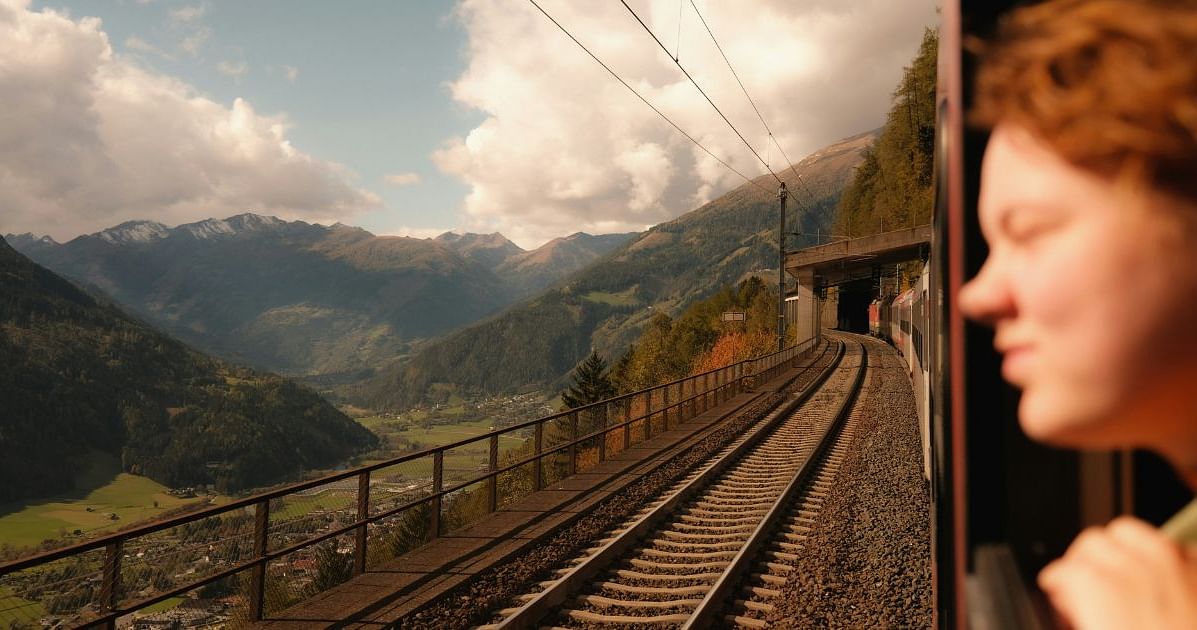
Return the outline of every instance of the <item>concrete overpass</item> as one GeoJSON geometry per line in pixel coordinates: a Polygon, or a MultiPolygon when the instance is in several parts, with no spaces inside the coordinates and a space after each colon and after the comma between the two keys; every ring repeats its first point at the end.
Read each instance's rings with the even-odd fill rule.
{"type": "Polygon", "coordinates": [[[797,326],[798,340],[814,336],[821,324],[817,296],[822,288],[871,277],[874,268],[914,260],[925,259],[929,255],[932,231],[930,224],[835,242],[786,253],[785,272],[798,280],[798,306],[792,325],[797,326]]]}

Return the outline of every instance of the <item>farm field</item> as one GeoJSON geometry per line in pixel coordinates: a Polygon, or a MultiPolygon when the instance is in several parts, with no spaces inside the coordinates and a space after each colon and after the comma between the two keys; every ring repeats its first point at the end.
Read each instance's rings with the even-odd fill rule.
{"type": "MultiPolygon", "coordinates": [[[[80,472],[76,479],[76,490],[52,496],[0,505],[0,542],[15,548],[33,547],[48,539],[90,537],[158,517],[169,510],[207,500],[203,498],[182,499],[169,495],[167,487],[148,478],[121,472],[118,457],[96,452],[79,462],[80,472]]],[[[408,452],[454,442],[487,433],[496,422],[530,420],[544,411],[538,399],[523,400],[510,409],[480,411],[455,397],[439,409],[409,411],[402,418],[375,416],[358,417],[357,421],[386,440],[389,448],[371,454],[357,463],[370,464],[408,452]]],[[[445,480],[447,484],[466,479],[485,467],[488,455],[488,445],[482,442],[445,453],[445,480]]],[[[305,514],[318,505],[326,509],[337,509],[352,499],[344,493],[329,491],[291,499],[275,517],[284,519],[305,514]]],[[[398,474],[403,478],[415,480],[432,478],[431,458],[380,471],[379,477],[398,474]]],[[[527,437],[504,436],[500,438],[500,452],[521,446],[527,437]]],[[[217,504],[229,499],[217,496],[217,504]]]]}
{"type": "Polygon", "coordinates": [[[156,517],[170,509],[205,500],[201,498],[182,499],[171,496],[166,487],[148,478],[121,472],[118,459],[113,455],[93,453],[81,463],[82,470],[76,480],[77,490],[48,498],[27,500],[0,506],[0,540],[15,547],[35,546],[47,539],[57,539],[79,530],[82,535],[92,535],[156,517]]]}
{"type": "MultiPolygon", "coordinates": [[[[362,424],[392,445],[403,445],[402,449],[395,452],[390,457],[398,456],[405,450],[415,451],[455,442],[492,431],[492,420],[484,419],[448,424],[416,424],[390,418],[371,416],[356,419],[362,424]]],[[[447,452],[444,461],[446,482],[463,480],[485,467],[488,459],[488,446],[485,441],[447,452]]],[[[431,457],[426,462],[418,461],[398,467],[406,477],[431,476],[431,457]]],[[[525,437],[501,436],[499,446],[500,452],[522,445],[525,437]]],[[[377,463],[387,458],[379,458],[364,460],[363,464],[377,463]]]]}
{"type": "Polygon", "coordinates": [[[13,623],[24,624],[43,617],[48,613],[42,604],[23,599],[12,593],[11,589],[4,587],[0,587],[0,626],[8,628],[13,623]]]}

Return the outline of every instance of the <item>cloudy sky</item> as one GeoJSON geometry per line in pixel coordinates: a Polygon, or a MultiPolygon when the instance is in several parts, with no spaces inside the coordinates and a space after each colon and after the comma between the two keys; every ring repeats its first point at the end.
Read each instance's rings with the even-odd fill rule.
{"type": "MultiPolygon", "coordinates": [[[[639,230],[681,214],[744,182],[680,135],[583,52],[527,0],[463,0],[459,2],[316,1],[0,0],[0,232],[48,234],[61,241],[133,219],[151,219],[171,225],[248,211],[324,223],[340,221],[383,234],[435,235],[447,230],[503,233],[526,249],[577,230],[598,233],[639,230]]],[[[936,25],[935,0],[698,0],[694,1],[786,154],[796,161],[827,143],[880,125],[902,68],[913,58],[925,27],[936,25]]],[[[719,157],[750,177],[766,170],[618,0],[537,0],[541,6],[645,97],[719,157]]],[[[628,2],[773,169],[785,165],[688,0],[632,0],[628,2]]]]}

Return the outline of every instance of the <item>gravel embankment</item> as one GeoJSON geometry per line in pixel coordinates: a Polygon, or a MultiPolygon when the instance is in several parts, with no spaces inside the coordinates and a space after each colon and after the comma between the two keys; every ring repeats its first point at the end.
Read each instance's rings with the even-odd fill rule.
{"type": "Polygon", "coordinates": [[[865,412],[849,456],[838,473],[833,492],[819,513],[813,534],[795,563],[800,569],[792,574],[767,621],[775,628],[929,628],[932,622],[929,501],[922,473],[922,456],[913,391],[900,358],[887,346],[875,342],[869,345],[869,373],[860,402],[865,412]]]}
{"type": "MultiPolygon", "coordinates": [[[[547,542],[528,550],[509,563],[485,571],[432,604],[398,621],[399,628],[447,630],[451,628],[464,628],[489,622],[491,612],[508,605],[520,594],[529,592],[534,583],[550,579],[553,570],[562,566],[605,533],[624,521],[696,466],[705,461],[762,416],[765,409],[772,405],[780,394],[760,401],[743,410],[702,441],[602,503],[589,513],[557,533],[547,542]]],[[[808,384],[835,355],[828,350],[815,368],[805,371],[788,390],[793,391],[808,384]]]]}

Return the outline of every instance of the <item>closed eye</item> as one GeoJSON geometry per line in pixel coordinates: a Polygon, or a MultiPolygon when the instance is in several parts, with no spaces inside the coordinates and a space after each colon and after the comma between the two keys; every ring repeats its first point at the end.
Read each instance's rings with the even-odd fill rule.
{"type": "Polygon", "coordinates": [[[1063,218],[1056,213],[1050,211],[1046,212],[1039,209],[1022,209],[1005,213],[1001,225],[1001,232],[1008,239],[1016,243],[1022,243],[1031,241],[1059,227],[1063,222],[1063,218]]]}

